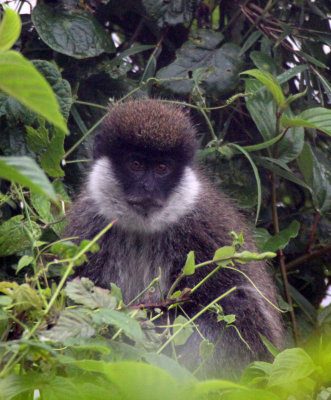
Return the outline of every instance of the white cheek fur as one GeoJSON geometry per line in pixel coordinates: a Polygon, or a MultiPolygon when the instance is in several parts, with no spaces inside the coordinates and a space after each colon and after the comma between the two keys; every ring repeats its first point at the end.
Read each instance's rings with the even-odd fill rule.
{"type": "Polygon", "coordinates": [[[192,168],[186,167],[179,183],[174,189],[166,204],[162,209],[144,217],[137,213],[128,204],[124,199],[125,195],[122,191],[120,184],[114,175],[110,161],[107,157],[103,157],[95,161],[95,162],[89,174],[88,185],[87,187],[90,198],[95,202],[99,210],[100,214],[110,220],[114,219],[118,219],[118,225],[125,230],[130,231],[155,232],[160,231],[179,221],[179,219],[192,211],[200,193],[201,185],[195,173],[192,168]]]}

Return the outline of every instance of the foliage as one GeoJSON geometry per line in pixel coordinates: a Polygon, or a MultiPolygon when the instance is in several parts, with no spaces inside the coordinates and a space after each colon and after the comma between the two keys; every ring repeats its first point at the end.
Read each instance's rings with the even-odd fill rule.
{"type": "MultiPolygon", "coordinates": [[[[0,306],[1,364],[0,399],[33,398],[38,389],[42,398],[58,399],[73,398],[157,398],[288,399],[327,399],[331,393],[330,307],[319,307],[330,283],[330,220],[331,198],[330,149],[331,122],[329,77],[330,39],[327,5],[322,2],[272,1],[189,0],[177,1],[124,0],[39,2],[30,15],[22,15],[23,25],[15,12],[6,8],[0,27],[0,277],[0,306]],[[239,382],[219,381],[199,381],[176,362],[160,353],[166,345],[184,343],[194,327],[194,320],[178,319],[165,331],[163,344],[146,311],[122,304],[120,288],[100,289],[87,280],[67,281],[71,271],[85,261],[89,251],[97,251],[96,240],[76,245],[60,238],[66,209],[90,158],[91,135],[102,121],[108,103],[147,95],[182,104],[189,109],[198,126],[201,146],[200,162],[208,167],[217,187],[222,180],[222,187],[255,222],[257,242],[263,255],[239,252],[244,238],[233,234],[234,245],[218,249],[212,261],[219,268],[232,268],[234,262],[247,262],[252,258],[267,257],[275,250],[279,256],[271,261],[281,294],[280,305],[284,311],[290,343],[303,345],[278,353],[267,343],[275,359],[273,363],[256,362],[247,368],[239,382]]],[[[179,280],[204,265],[196,265],[192,251],[167,296],[167,306],[176,307],[191,294],[175,291],[179,280]]],[[[219,320],[226,326],[235,323],[235,317],[219,313],[219,320]]],[[[212,349],[211,344],[203,340],[200,353],[208,357],[212,349]]]]}

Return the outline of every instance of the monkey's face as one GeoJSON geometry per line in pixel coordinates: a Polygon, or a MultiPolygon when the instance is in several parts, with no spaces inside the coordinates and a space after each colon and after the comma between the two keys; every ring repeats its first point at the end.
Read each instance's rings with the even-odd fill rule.
{"type": "Polygon", "coordinates": [[[147,217],[162,210],[167,204],[169,197],[176,188],[183,174],[184,168],[183,162],[174,155],[166,153],[151,151],[128,145],[121,151],[112,152],[110,159],[112,163],[115,175],[122,188],[126,202],[133,210],[142,216],[147,217]]]}
{"type": "Polygon", "coordinates": [[[110,150],[106,145],[97,156],[89,176],[88,190],[91,197],[97,205],[100,213],[108,219],[118,219],[117,225],[129,230],[152,232],[159,231],[178,221],[180,217],[191,211],[200,190],[200,183],[193,168],[176,152],[165,152],[138,147],[127,143],[116,146],[111,146],[110,150]]]}

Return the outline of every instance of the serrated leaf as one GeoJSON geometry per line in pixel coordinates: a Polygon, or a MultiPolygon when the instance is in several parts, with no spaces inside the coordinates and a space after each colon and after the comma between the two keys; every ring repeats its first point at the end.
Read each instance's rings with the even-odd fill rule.
{"type": "Polygon", "coordinates": [[[76,309],[66,309],[62,311],[58,320],[54,327],[48,330],[42,331],[40,334],[41,341],[50,340],[57,343],[63,343],[66,339],[71,337],[82,338],[89,338],[93,336],[95,332],[90,315],[84,310],[78,308],[76,309]]]}
{"type": "Polygon", "coordinates": [[[12,295],[13,303],[18,313],[32,309],[37,309],[41,310],[42,306],[41,300],[36,291],[27,284],[22,284],[15,288],[12,295]]]}
{"type": "Polygon", "coordinates": [[[45,127],[44,125],[40,125],[37,130],[35,129],[30,126],[25,126],[27,134],[26,139],[26,140],[29,150],[33,151],[35,154],[39,154],[42,150],[46,149],[49,144],[49,140],[48,131],[45,127]]]}
{"type": "Polygon", "coordinates": [[[179,24],[183,24],[190,21],[193,17],[195,8],[194,5],[195,3],[191,0],[184,0],[179,4],[175,4],[161,0],[142,0],[142,4],[148,17],[152,19],[157,21],[157,25],[159,28],[163,28],[166,26],[174,26],[179,24]]]}
{"type": "Polygon", "coordinates": [[[61,177],[65,175],[60,165],[65,153],[64,148],[64,143],[65,135],[61,130],[55,129],[52,137],[46,150],[42,153],[41,160],[41,164],[44,170],[49,176],[54,177],[61,177]]]}
{"type": "Polygon", "coordinates": [[[183,275],[190,275],[194,274],[195,270],[195,255],[193,251],[190,251],[187,257],[187,259],[185,265],[183,269],[183,275]]]}
{"type": "Polygon", "coordinates": [[[44,3],[40,3],[33,9],[32,16],[32,20],[35,27],[42,40],[55,51],[78,59],[82,59],[97,56],[104,52],[111,53],[115,52],[115,47],[110,35],[91,13],[78,8],[68,10],[63,7],[52,6],[44,3]]]}
{"type": "Polygon", "coordinates": [[[129,337],[133,340],[140,341],[144,338],[141,327],[138,321],[132,318],[124,313],[113,310],[107,309],[102,309],[93,313],[92,317],[94,322],[100,325],[104,324],[111,325],[118,329],[122,329],[128,337],[129,337]]]}
{"type": "Polygon", "coordinates": [[[34,221],[30,221],[30,223],[25,227],[25,221],[23,221],[23,215],[18,215],[4,222],[0,226],[0,256],[4,256],[13,255],[23,250],[31,248],[32,244],[31,240],[37,240],[41,235],[41,231],[38,225],[34,221]]]}
{"type": "Polygon", "coordinates": [[[316,370],[316,366],[310,357],[303,349],[299,348],[295,348],[291,349],[288,349],[284,351],[277,355],[271,369],[268,385],[268,387],[287,385],[308,377],[316,370]]]}
{"type": "Polygon", "coordinates": [[[200,342],[199,351],[201,358],[206,359],[210,357],[214,351],[215,345],[206,339],[205,339],[200,342]]]}
{"type": "Polygon", "coordinates": [[[268,72],[262,70],[255,69],[251,70],[248,70],[241,73],[242,74],[247,74],[254,77],[259,80],[262,84],[266,86],[271,93],[276,103],[279,107],[282,107],[285,103],[285,97],[280,86],[277,81],[275,77],[268,72]]]}
{"type": "Polygon", "coordinates": [[[193,329],[191,325],[186,325],[183,329],[183,325],[187,323],[188,321],[184,316],[180,315],[174,320],[173,325],[173,334],[174,334],[180,330],[180,332],[175,336],[174,341],[175,345],[181,345],[185,344],[188,339],[192,334],[193,333],[193,329]]]}
{"type": "Polygon", "coordinates": [[[156,76],[161,79],[166,79],[160,82],[161,86],[179,95],[187,95],[192,91],[194,84],[194,80],[189,78],[193,72],[200,68],[204,68],[209,65],[213,66],[213,72],[209,74],[203,81],[199,87],[201,91],[209,96],[218,96],[226,93],[234,89],[238,83],[238,75],[241,65],[241,61],[238,55],[240,48],[230,43],[226,43],[220,47],[217,47],[224,37],[217,32],[205,30],[199,30],[196,37],[184,43],[180,49],[176,52],[176,60],[167,66],[159,70],[156,76]]]}
{"type": "Polygon", "coordinates": [[[55,200],[56,196],[53,188],[42,169],[38,166],[34,160],[28,157],[25,156],[21,157],[0,157],[0,177],[7,180],[20,184],[25,187],[29,188],[30,190],[48,197],[55,200]]]}
{"type": "Polygon", "coordinates": [[[50,85],[56,97],[58,103],[60,107],[60,111],[66,120],[68,119],[71,107],[73,102],[70,84],[67,80],[63,79],[61,74],[59,68],[50,62],[43,60],[33,60],[32,63],[37,69],[44,77],[50,85]]]}
{"type": "Polygon", "coordinates": [[[110,295],[110,291],[96,286],[87,278],[77,278],[72,281],[67,283],[65,290],[66,295],[74,301],[79,304],[81,304],[91,309],[101,308],[105,308],[114,309],[117,304],[115,297],[110,295]]]}
{"type": "Polygon", "coordinates": [[[50,201],[49,198],[39,194],[31,193],[30,198],[32,205],[39,215],[41,220],[46,224],[51,224],[50,226],[55,233],[56,233],[59,237],[66,223],[65,221],[61,220],[65,216],[61,206],[59,202],[55,203],[50,201]]]}
{"type": "Polygon", "coordinates": [[[9,8],[8,6],[4,5],[4,15],[1,21],[0,26],[0,50],[9,50],[14,44],[19,37],[21,30],[21,20],[17,13],[9,8]]]}
{"type": "Polygon", "coordinates": [[[42,116],[64,132],[68,131],[63,118],[60,112],[58,103],[50,86],[43,76],[37,70],[32,64],[19,53],[14,51],[6,51],[0,53],[0,89],[42,116]]]}

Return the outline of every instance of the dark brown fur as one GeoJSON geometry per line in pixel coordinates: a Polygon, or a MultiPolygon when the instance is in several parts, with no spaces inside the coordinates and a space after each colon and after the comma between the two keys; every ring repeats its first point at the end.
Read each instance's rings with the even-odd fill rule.
{"type": "MultiPolygon", "coordinates": [[[[246,250],[256,251],[251,234],[243,217],[223,194],[214,190],[195,164],[193,168],[202,186],[199,197],[193,209],[166,229],[150,233],[123,227],[119,224],[115,226],[99,240],[100,251],[89,257],[89,262],[77,269],[77,275],[89,277],[98,285],[108,288],[111,281],[121,287],[125,302],[130,301],[146,287],[148,283],[158,275],[159,266],[162,268],[162,288],[165,295],[183,267],[189,251],[194,250],[196,263],[212,259],[216,250],[221,247],[232,243],[229,231],[243,232],[246,250]]],[[[194,294],[191,301],[183,306],[187,314],[192,317],[204,306],[236,285],[237,289],[219,302],[226,314],[236,314],[235,325],[250,348],[244,343],[233,326],[226,328],[211,358],[205,365],[204,375],[229,377],[235,375],[252,360],[269,360],[270,356],[259,336],[259,332],[278,347],[282,347],[283,339],[283,331],[280,313],[261,297],[243,275],[237,272],[224,269],[220,269],[213,277],[205,282],[194,294]]],[[[114,120],[106,122],[102,129],[107,129],[111,138],[112,130],[116,124],[118,132],[130,128],[138,117],[143,121],[143,117],[136,111],[143,109],[148,120],[152,116],[155,121],[146,127],[145,145],[154,146],[153,132],[160,128],[165,129],[165,122],[170,114],[171,135],[178,135],[177,139],[171,137],[167,143],[176,146],[186,140],[192,148],[196,145],[189,135],[186,139],[181,136],[184,131],[195,132],[188,119],[181,111],[168,105],[160,105],[155,101],[125,103],[119,115],[113,112],[114,120]],[[161,125],[157,124],[157,117],[161,118],[161,125]]],[[[86,187],[71,208],[68,218],[69,225],[64,235],[69,236],[77,235],[81,238],[92,239],[110,220],[104,216],[86,187]]],[[[247,264],[237,264],[237,268],[245,272],[272,303],[276,304],[276,290],[263,262],[251,262],[247,264]]],[[[196,322],[202,334],[210,341],[217,342],[225,323],[217,322],[214,312],[206,311],[196,322]]],[[[199,345],[202,337],[195,332],[182,349],[182,358],[184,363],[194,370],[199,363],[199,345]]],[[[196,270],[196,274],[186,277],[180,284],[180,289],[191,288],[203,279],[216,266],[210,266],[196,270]]],[[[157,291],[152,294],[147,294],[138,301],[160,301],[160,296],[157,291]]],[[[162,143],[155,139],[158,150],[162,143]]]]}

